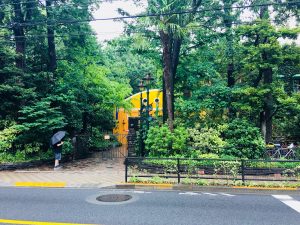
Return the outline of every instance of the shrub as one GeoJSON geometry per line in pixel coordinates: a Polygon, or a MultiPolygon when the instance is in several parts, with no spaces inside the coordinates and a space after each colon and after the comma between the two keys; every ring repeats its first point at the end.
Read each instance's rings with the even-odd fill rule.
{"type": "Polygon", "coordinates": [[[224,138],[227,143],[224,149],[221,153],[223,154],[230,155],[242,158],[255,159],[259,158],[263,156],[265,147],[264,142],[259,129],[250,123],[245,120],[237,119],[227,125],[223,132],[224,138]]]}
{"type": "Polygon", "coordinates": [[[218,154],[220,149],[225,146],[226,142],[224,142],[220,136],[220,132],[218,130],[211,128],[201,128],[197,127],[199,128],[192,128],[188,129],[189,137],[189,145],[192,149],[197,151],[198,153],[197,154],[209,153],[213,153],[218,154]]]}
{"type": "Polygon", "coordinates": [[[186,146],[187,141],[188,133],[186,129],[180,126],[175,128],[173,134],[170,130],[167,125],[162,125],[161,127],[157,126],[154,126],[149,129],[146,141],[145,142],[146,146],[146,150],[150,151],[149,152],[149,156],[154,157],[166,157],[178,155],[183,155],[187,154],[187,144],[186,146]]]}
{"type": "Polygon", "coordinates": [[[0,131],[0,153],[7,152],[12,149],[13,143],[15,142],[18,132],[14,127],[15,126],[10,126],[0,131]]]}

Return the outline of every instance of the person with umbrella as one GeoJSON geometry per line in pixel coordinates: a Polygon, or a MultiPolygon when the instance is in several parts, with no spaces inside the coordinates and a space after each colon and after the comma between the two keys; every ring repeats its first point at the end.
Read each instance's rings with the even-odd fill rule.
{"type": "Polygon", "coordinates": [[[59,164],[60,159],[61,161],[62,146],[64,142],[62,141],[65,136],[66,132],[64,131],[59,131],[52,136],[51,141],[51,142],[53,149],[55,157],[55,158],[54,170],[57,170],[61,168],[61,166],[59,164]]]}

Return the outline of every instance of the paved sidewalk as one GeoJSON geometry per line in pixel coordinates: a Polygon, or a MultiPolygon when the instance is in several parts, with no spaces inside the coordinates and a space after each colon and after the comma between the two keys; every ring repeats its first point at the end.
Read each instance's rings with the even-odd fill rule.
{"type": "Polygon", "coordinates": [[[121,158],[117,159],[112,159],[102,160],[100,156],[101,153],[95,153],[91,158],[78,160],[64,164],[62,169],[57,171],[53,171],[53,166],[46,165],[41,167],[12,171],[0,171],[0,186],[33,186],[56,187],[103,187],[112,186],[118,183],[124,182],[125,178],[125,168],[123,163],[124,159],[121,158]]]}

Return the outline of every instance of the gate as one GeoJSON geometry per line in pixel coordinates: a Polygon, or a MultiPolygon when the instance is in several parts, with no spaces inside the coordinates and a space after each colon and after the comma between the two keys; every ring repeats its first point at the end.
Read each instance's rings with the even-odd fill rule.
{"type": "MultiPolygon", "coordinates": [[[[105,149],[101,151],[100,157],[104,160],[109,159],[116,159],[114,158],[121,159],[125,159],[128,155],[128,153],[127,144],[119,145],[115,144],[117,143],[113,143],[105,149]]],[[[127,140],[127,134],[111,134],[115,137],[113,138],[117,140],[121,143],[124,143],[124,140],[127,140]]]]}

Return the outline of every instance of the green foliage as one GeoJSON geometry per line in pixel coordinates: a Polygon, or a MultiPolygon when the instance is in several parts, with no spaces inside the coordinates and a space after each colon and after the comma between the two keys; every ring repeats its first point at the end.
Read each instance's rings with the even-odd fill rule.
{"type": "Polygon", "coordinates": [[[227,185],[229,184],[229,180],[233,179],[234,184],[237,178],[240,166],[240,162],[236,161],[220,161],[215,163],[214,164],[214,170],[216,174],[221,173],[225,175],[227,183],[227,185]]]}
{"type": "Polygon", "coordinates": [[[160,126],[162,127],[157,126],[153,127],[155,126],[150,127],[149,132],[148,130],[147,138],[145,142],[146,146],[146,148],[149,152],[149,156],[154,157],[158,156],[160,157],[170,155],[170,151],[173,138],[173,136],[171,132],[167,126],[165,125],[160,126]]]}
{"type": "Polygon", "coordinates": [[[134,176],[133,176],[129,178],[129,182],[134,183],[141,183],[143,180],[141,178],[134,176]]]}
{"type": "Polygon", "coordinates": [[[260,133],[259,129],[254,126],[246,120],[236,119],[227,125],[223,133],[224,139],[227,143],[222,153],[228,155],[237,156],[235,157],[254,159],[262,157],[264,152],[265,146],[264,142],[260,133]]]}
{"type": "Polygon", "coordinates": [[[204,153],[213,153],[217,154],[220,153],[220,149],[224,147],[227,143],[223,141],[220,136],[220,132],[218,130],[211,128],[200,128],[200,126],[196,126],[196,128],[190,128],[188,129],[189,137],[189,146],[194,150],[195,150],[196,157],[204,153]]]}
{"type": "Polygon", "coordinates": [[[149,182],[152,183],[157,184],[161,184],[166,182],[165,179],[162,178],[158,176],[155,176],[151,178],[149,182]]]}
{"type": "Polygon", "coordinates": [[[1,130],[0,131],[0,153],[3,154],[6,152],[9,152],[12,148],[15,141],[18,133],[19,133],[14,124],[12,124],[1,130]]]}
{"type": "Polygon", "coordinates": [[[43,142],[49,141],[53,130],[62,129],[66,125],[64,117],[58,107],[51,107],[51,101],[48,99],[43,99],[31,105],[23,107],[20,111],[20,115],[19,119],[21,123],[16,125],[16,129],[20,132],[20,136],[18,137],[19,141],[29,142],[33,140],[43,142]]]}
{"type": "Polygon", "coordinates": [[[157,126],[153,126],[149,129],[146,141],[145,140],[146,148],[149,152],[149,156],[152,157],[161,157],[170,156],[183,155],[187,154],[187,140],[188,134],[186,129],[182,127],[179,126],[175,128],[173,134],[170,130],[167,125],[162,125],[161,127],[157,126]]]}
{"type": "Polygon", "coordinates": [[[69,155],[73,153],[74,151],[74,146],[73,148],[72,142],[70,138],[66,138],[65,140],[64,138],[64,144],[62,146],[62,155],[69,155]]]}
{"type": "MultiPolygon", "coordinates": [[[[55,43],[57,58],[57,69],[53,72],[47,67],[49,62],[47,37],[39,34],[48,32],[46,26],[23,27],[26,41],[23,67],[17,67],[16,60],[21,57],[16,52],[16,47],[11,38],[14,32],[13,28],[0,29],[1,42],[0,48],[0,153],[2,158],[11,161],[37,157],[46,154],[52,132],[57,129],[67,130],[72,135],[76,132],[88,134],[90,130],[110,130],[114,127],[113,112],[115,107],[131,108],[124,100],[133,92],[137,92],[137,84],[139,79],[149,72],[156,78],[156,88],[162,88],[164,68],[161,61],[165,55],[160,41],[162,34],[166,34],[170,45],[170,58],[174,59],[170,71],[176,72],[174,76],[175,118],[183,123],[171,133],[166,126],[150,128],[146,144],[151,156],[196,157],[206,157],[201,153],[218,154],[207,157],[224,157],[231,159],[235,157],[257,158],[262,156],[263,147],[262,140],[256,127],[260,127],[261,117],[269,106],[273,123],[273,135],[287,137],[297,141],[300,136],[300,96],[294,89],[296,82],[292,77],[300,72],[299,46],[289,43],[297,38],[300,28],[292,29],[281,26],[294,15],[298,18],[297,9],[294,5],[276,5],[272,9],[277,24],[270,22],[270,7],[255,7],[250,9],[253,15],[252,21],[246,24],[231,24],[232,21],[239,21],[242,15],[239,10],[230,10],[231,5],[243,5],[246,1],[203,1],[181,0],[167,1],[153,0],[148,2],[146,13],[157,14],[173,11],[183,11],[192,10],[193,13],[177,15],[165,14],[157,17],[139,18],[133,22],[126,23],[126,34],[101,46],[93,35],[90,25],[86,23],[68,24],[55,27],[55,43]],[[226,6],[225,10],[218,11],[204,10],[214,7],[226,6]],[[224,131],[215,128],[224,123],[228,123],[224,131]],[[233,80],[229,85],[229,69],[231,65],[233,70],[231,75],[233,80]],[[271,75],[267,78],[264,72],[271,69],[271,75]],[[235,118],[240,118],[244,122],[230,121],[235,118]],[[289,42],[281,43],[283,38],[289,42]],[[201,124],[201,128],[195,125],[201,124]],[[253,122],[256,126],[249,124],[253,122]]],[[[63,18],[69,20],[72,14],[72,20],[86,20],[101,4],[91,0],[80,0],[87,7],[58,7],[52,12],[51,19],[63,18]]],[[[24,21],[48,21],[47,12],[37,4],[32,5],[33,10],[28,11],[24,2],[20,6],[24,21]]],[[[6,6],[0,10],[0,23],[4,25],[9,23],[18,24],[16,12],[10,10],[12,6],[6,6]]],[[[107,147],[99,132],[93,133],[89,144],[98,149],[107,147]]],[[[71,4],[79,1],[70,0],[71,4]]],[[[202,164],[210,164],[208,160],[202,164]]],[[[65,147],[71,148],[67,143],[65,147]]]]}

